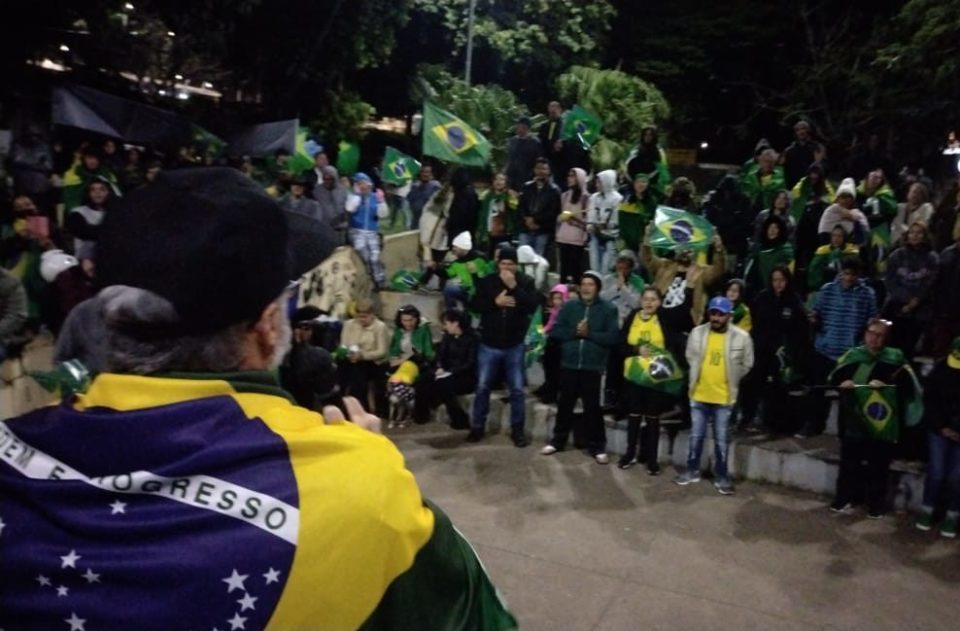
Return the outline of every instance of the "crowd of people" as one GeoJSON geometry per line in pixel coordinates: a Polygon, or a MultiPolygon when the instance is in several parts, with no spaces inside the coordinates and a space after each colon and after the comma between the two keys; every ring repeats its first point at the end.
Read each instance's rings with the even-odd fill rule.
{"type": "MultiPolygon", "coordinates": [[[[706,429],[714,427],[714,485],[723,495],[735,492],[727,459],[732,432],[764,432],[810,438],[825,432],[833,395],[840,398],[839,429],[842,462],[834,510],[864,501],[872,518],[885,513],[889,464],[898,455],[929,457],[924,513],[917,526],[929,528],[942,494],[948,499],[942,534],[953,536],[960,505],[960,403],[955,386],[960,372],[960,195],[956,186],[937,187],[917,168],[894,169],[892,160],[874,146],[843,161],[829,157],[807,120],[795,123],[795,140],[781,152],[762,139],[751,158],[701,197],[690,177],[672,177],[656,126],[647,127],[621,168],[590,173],[588,150],[564,136],[561,104],[551,102],[546,121],[534,131],[529,118],[518,118],[503,171],[492,173],[425,163],[408,187],[386,184],[377,165],[368,173],[340,174],[319,146],[311,169],[291,174],[285,150],[256,168],[248,159],[236,164],[288,210],[324,222],[361,256],[378,291],[389,285],[381,258],[383,224],[398,221],[419,232],[423,266],[411,289],[443,292],[442,338],[436,339],[426,316],[408,304],[389,325],[377,317],[375,301],[360,300],[329,347],[338,370],[296,354],[311,346],[322,313],[307,307],[294,311],[294,350],[287,365],[308,366],[325,387],[290,388],[307,407],[335,392],[353,396],[395,428],[430,419],[432,407],[445,406],[452,427],[467,430],[467,441],[483,441],[492,391],[504,385],[509,393],[511,437],[516,447],[528,446],[524,405],[528,370],[535,361],[543,365],[544,382],[535,394],[558,407],[553,436],[540,452],[549,456],[566,448],[570,437],[600,464],[608,464],[604,414],[627,423],[628,446],[616,462],[624,470],[642,463],[650,475],[660,474],[660,427],[691,426],[687,470],[674,479],[681,486],[699,481],[706,429]],[[651,245],[656,213],[661,205],[707,219],[714,233],[702,247],[651,245]],[[475,392],[472,410],[464,411],[458,396],[475,392]]],[[[164,166],[133,147],[122,155],[115,140],[82,142],[70,155],[31,132],[18,139],[9,158],[14,184],[0,246],[2,263],[0,336],[7,354],[43,326],[59,336],[60,360],[82,358],[93,374],[105,368],[94,318],[85,302],[96,295],[96,254],[102,222],[118,199],[153,182],[164,166]]]]}

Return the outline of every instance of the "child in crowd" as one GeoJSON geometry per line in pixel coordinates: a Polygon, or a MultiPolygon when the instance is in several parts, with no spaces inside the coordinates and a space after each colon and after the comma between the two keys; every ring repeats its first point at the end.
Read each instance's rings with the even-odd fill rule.
{"type": "Polygon", "coordinates": [[[564,303],[570,299],[570,290],[566,284],[561,283],[554,286],[551,290],[548,305],[546,309],[546,323],[544,327],[544,333],[547,337],[544,353],[541,359],[544,373],[544,384],[534,392],[543,403],[554,403],[558,394],[557,389],[559,376],[560,358],[560,342],[548,336],[555,323],[559,312],[564,303]]]}

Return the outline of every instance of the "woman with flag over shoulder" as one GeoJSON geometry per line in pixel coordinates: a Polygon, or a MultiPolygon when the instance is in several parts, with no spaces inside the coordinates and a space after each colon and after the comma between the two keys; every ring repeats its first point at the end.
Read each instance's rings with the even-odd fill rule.
{"type": "Polygon", "coordinates": [[[903,352],[886,345],[893,325],[887,320],[872,318],[867,325],[862,346],[854,347],[841,356],[828,379],[829,383],[840,388],[840,425],[841,459],[834,500],[829,509],[840,514],[846,512],[856,503],[866,501],[868,519],[881,519],[886,511],[885,501],[891,460],[900,437],[901,424],[916,425],[922,415],[922,389],[903,352]]]}
{"type": "Polygon", "coordinates": [[[693,268],[687,275],[683,302],[680,308],[661,310],[663,295],[658,288],[648,284],[641,296],[641,307],[630,314],[625,320],[621,331],[624,360],[623,366],[628,406],[628,442],[626,451],[618,462],[619,469],[627,469],[640,462],[645,463],[649,476],[659,475],[658,452],[661,417],[675,407],[681,396],[684,382],[684,374],[677,358],[683,357],[684,335],[693,327],[690,311],[695,286],[702,272],[699,268],[693,268]]]}

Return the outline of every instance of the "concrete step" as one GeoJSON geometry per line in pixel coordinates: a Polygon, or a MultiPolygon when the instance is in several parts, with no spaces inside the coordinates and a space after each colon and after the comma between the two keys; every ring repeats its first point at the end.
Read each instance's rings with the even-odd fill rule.
{"type": "MultiPolygon", "coordinates": [[[[837,436],[826,434],[806,439],[763,434],[743,435],[735,434],[731,442],[729,469],[735,478],[782,485],[829,496],[834,493],[840,458],[837,436]]],[[[918,510],[922,499],[925,464],[909,461],[895,461],[891,467],[891,501],[896,510],[918,510]]],[[[534,448],[545,444],[552,435],[556,414],[555,406],[541,403],[529,392],[525,399],[525,428],[534,448]]],[[[673,442],[665,427],[661,431],[659,458],[662,465],[671,464],[681,470],[685,469],[689,436],[688,430],[680,430],[673,442]]],[[[509,433],[510,410],[506,390],[492,392],[487,427],[488,433],[509,433]]],[[[607,450],[613,461],[627,449],[627,422],[606,418],[607,450]]],[[[701,464],[704,471],[712,470],[714,442],[709,436],[705,442],[701,464]]],[[[470,394],[460,398],[465,410],[471,414],[474,395],[470,394]]],[[[434,421],[449,423],[445,410],[440,408],[434,413],[434,421]]],[[[835,426],[835,409],[831,414],[835,426]]]]}

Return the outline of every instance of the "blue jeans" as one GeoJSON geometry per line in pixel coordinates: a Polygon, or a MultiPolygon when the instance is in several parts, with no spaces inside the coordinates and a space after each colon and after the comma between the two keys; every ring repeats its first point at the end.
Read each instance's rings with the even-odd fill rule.
{"type": "Polygon", "coordinates": [[[960,443],[948,439],[938,432],[932,432],[928,434],[929,456],[928,465],[924,487],[923,508],[931,513],[935,507],[946,484],[946,511],[954,513],[960,512],[960,443]]]}
{"type": "Polygon", "coordinates": [[[729,480],[728,465],[729,441],[729,422],[733,406],[697,402],[691,401],[691,425],[687,466],[689,472],[698,472],[706,433],[707,425],[712,422],[714,427],[715,457],[714,475],[717,480],[729,480]]]}
{"type": "Polygon", "coordinates": [[[443,293],[445,308],[449,310],[458,308],[458,303],[462,303],[466,305],[469,299],[469,295],[466,289],[456,280],[449,280],[444,286],[443,293]]]}
{"type": "Polygon", "coordinates": [[[478,354],[478,382],[473,406],[472,425],[473,429],[484,429],[489,411],[490,394],[502,366],[510,393],[510,425],[513,430],[523,430],[525,421],[524,372],[524,344],[519,344],[511,348],[502,349],[480,344],[478,354]]]}
{"type": "Polygon", "coordinates": [[[519,236],[519,246],[530,245],[538,255],[545,257],[545,253],[551,238],[551,234],[534,234],[527,232],[522,232],[519,236]]]}
{"type": "Polygon", "coordinates": [[[589,243],[589,253],[590,269],[598,272],[603,275],[610,271],[613,266],[616,253],[616,240],[610,240],[602,243],[600,238],[595,235],[591,235],[589,243]]]}

